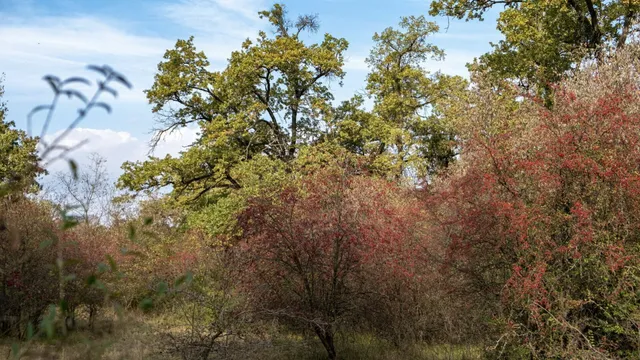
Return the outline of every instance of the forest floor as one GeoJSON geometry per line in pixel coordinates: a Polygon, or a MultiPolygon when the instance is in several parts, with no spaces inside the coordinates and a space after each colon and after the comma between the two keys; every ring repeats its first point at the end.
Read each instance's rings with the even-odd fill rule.
{"type": "MultiPolygon", "coordinates": [[[[126,320],[100,319],[91,330],[80,322],[77,329],[68,335],[64,340],[44,341],[34,341],[27,344],[8,339],[0,339],[0,359],[14,359],[11,355],[12,348],[19,344],[23,360],[90,360],[94,359],[119,360],[147,359],[152,360],[166,359],[171,360],[188,359],[177,352],[167,351],[169,340],[158,319],[133,315],[126,320]]],[[[479,348],[471,346],[427,345],[401,349],[369,336],[356,335],[345,339],[338,339],[337,344],[340,359],[349,360],[402,360],[406,359],[425,360],[471,360],[480,359],[482,354],[479,348]]],[[[208,359],[247,360],[325,360],[327,354],[315,338],[305,339],[299,336],[282,336],[268,341],[244,342],[221,347],[211,352],[208,359]]]]}

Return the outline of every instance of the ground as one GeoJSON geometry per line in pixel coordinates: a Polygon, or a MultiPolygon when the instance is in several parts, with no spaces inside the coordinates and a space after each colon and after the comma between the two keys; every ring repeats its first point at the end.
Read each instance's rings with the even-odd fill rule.
{"type": "MultiPolygon", "coordinates": [[[[29,360],[43,359],[60,360],[100,359],[111,360],[140,359],[156,360],[163,359],[173,360],[186,359],[179,354],[167,352],[168,344],[167,329],[161,318],[142,314],[133,313],[118,321],[115,316],[103,315],[91,330],[82,321],[78,321],[78,328],[63,340],[47,341],[34,341],[28,344],[21,344],[24,354],[20,359],[29,360]]],[[[431,360],[469,360],[482,358],[479,347],[455,345],[420,346],[401,349],[371,336],[359,335],[346,335],[337,340],[341,359],[358,360],[398,360],[402,359],[431,360]]],[[[315,338],[305,339],[299,336],[283,335],[275,339],[236,342],[210,354],[209,359],[248,360],[326,360],[326,352],[315,338]]],[[[0,341],[0,358],[4,357],[10,359],[11,348],[18,342],[8,339],[0,341]]]]}

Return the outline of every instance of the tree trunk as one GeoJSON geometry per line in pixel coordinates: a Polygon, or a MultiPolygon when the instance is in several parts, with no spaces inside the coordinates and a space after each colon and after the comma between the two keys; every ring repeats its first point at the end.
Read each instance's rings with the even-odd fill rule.
{"type": "Polygon", "coordinates": [[[334,340],[334,335],[331,326],[324,328],[318,325],[314,325],[313,327],[316,334],[322,343],[324,347],[327,352],[328,358],[330,360],[334,360],[338,359],[337,354],[335,347],[334,340]]]}
{"type": "Polygon", "coordinates": [[[93,329],[95,318],[97,311],[97,306],[95,305],[90,305],[88,306],[89,310],[89,328],[92,329],[93,329]]]}

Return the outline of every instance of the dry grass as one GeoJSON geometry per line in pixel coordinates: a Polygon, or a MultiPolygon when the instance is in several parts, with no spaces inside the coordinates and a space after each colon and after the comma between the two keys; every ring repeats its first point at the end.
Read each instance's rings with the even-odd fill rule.
{"type": "MultiPolygon", "coordinates": [[[[55,360],[89,360],[96,359],[113,360],[154,359],[180,360],[179,356],[166,353],[161,350],[166,348],[162,334],[164,321],[158,318],[152,318],[138,314],[129,314],[125,320],[116,320],[107,317],[96,323],[92,331],[80,322],[78,330],[72,333],[66,338],[49,342],[39,341],[31,344],[25,349],[21,359],[28,360],[50,359],[55,360]]],[[[470,346],[451,346],[447,345],[431,346],[422,345],[401,349],[372,336],[359,335],[338,338],[337,344],[340,358],[347,360],[403,360],[407,359],[426,360],[465,360],[480,359],[482,354],[479,348],[470,346]]],[[[327,355],[317,339],[307,339],[293,335],[281,335],[270,339],[233,342],[211,354],[210,359],[244,360],[325,360],[327,355]]],[[[0,343],[0,358],[10,359],[12,341],[3,339],[0,343]]]]}
{"type": "MultiPolygon", "coordinates": [[[[398,348],[387,342],[371,336],[358,335],[351,336],[347,339],[338,339],[337,346],[340,358],[348,360],[403,360],[407,359],[424,360],[471,360],[480,359],[482,354],[478,347],[441,345],[437,346],[422,345],[403,348],[398,348]]],[[[293,338],[289,340],[283,339],[276,341],[262,353],[260,357],[253,357],[250,359],[281,360],[323,360],[327,358],[326,353],[317,340],[313,339],[304,340],[293,338]]]]}
{"type": "MultiPolygon", "coordinates": [[[[94,324],[93,329],[89,329],[86,323],[78,320],[78,328],[63,339],[58,338],[50,341],[36,340],[28,344],[20,343],[21,355],[20,359],[27,360],[78,360],[85,359],[89,360],[96,359],[112,360],[139,359],[168,359],[156,351],[157,344],[155,340],[157,336],[151,323],[138,314],[130,314],[123,319],[118,319],[112,314],[106,314],[94,324]]],[[[0,341],[0,358],[15,359],[10,355],[12,347],[16,344],[16,340],[4,339],[0,341]]]]}

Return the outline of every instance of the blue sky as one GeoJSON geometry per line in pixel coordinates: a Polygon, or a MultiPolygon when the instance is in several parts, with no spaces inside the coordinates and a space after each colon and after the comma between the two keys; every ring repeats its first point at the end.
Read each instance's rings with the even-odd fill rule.
{"type": "MultiPolygon", "coordinates": [[[[60,76],[85,75],[92,79],[96,78],[83,68],[88,64],[108,64],[126,75],[134,85],[133,91],[122,91],[118,98],[110,101],[114,110],[110,116],[94,113],[68,140],[69,144],[85,139],[91,141],[75,155],[81,164],[90,152],[98,152],[107,158],[109,170],[116,176],[123,161],[144,159],[153,124],[153,116],[142,91],[151,86],[156,67],[166,49],[173,47],[176,39],[195,35],[195,44],[208,55],[214,69],[222,69],[228,56],[248,37],[255,37],[258,30],[267,29],[265,21],[258,18],[257,12],[270,6],[273,1],[253,0],[0,0],[0,73],[5,72],[5,98],[8,102],[10,120],[14,120],[19,127],[25,127],[26,115],[33,106],[48,102],[52,95],[41,78],[47,73],[60,76]]],[[[372,45],[371,35],[397,23],[402,15],[428,15],[429,0],[321,0],[315,1],[291,0],[283,2],[292,16],[305,13],[318,14],[321,22],[320,35],[307,35],[306,41],[311,42],[326,32],[349,40],[344,87],[332,86],[338,100],[346,99],[363,87],[368,68],[364,62],[372,45]]],[[[499,41],[500,35],[495,29],[495,13],[490,13],[485,22],[467,22],[444,18],[430,18],[441,26],[441,33],[433,36],[432,42],[445,50],[447,56],[444,61],[425,64],[429,70],[466,76],[465,63],[490,50],[490,41],[499,41]]],[[[156,155],[174,154],[195,139],[195,129],[187,129],[180,134],[173,134],[156,151],[156,155]]],[[[67,102],[59,111],[49,133],[59,131],[70,121],[77,104],[67,102]]]]}

